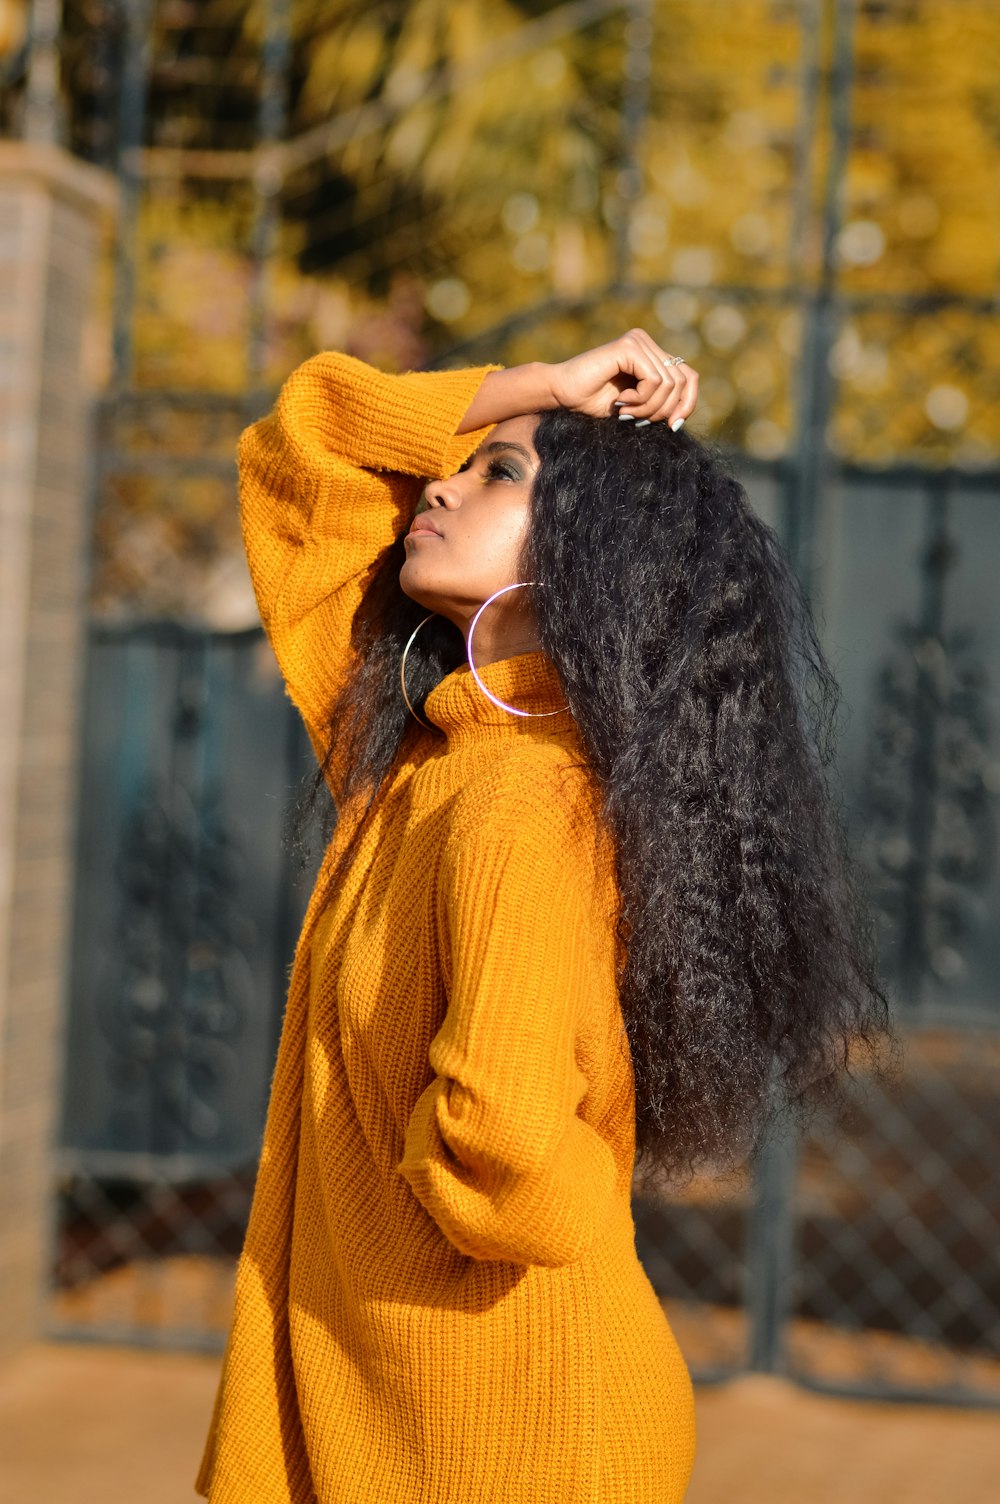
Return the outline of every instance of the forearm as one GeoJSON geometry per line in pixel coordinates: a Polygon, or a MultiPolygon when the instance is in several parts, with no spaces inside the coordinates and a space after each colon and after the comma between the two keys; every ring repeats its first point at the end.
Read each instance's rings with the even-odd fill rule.
{"type": "Polygon", "coordinates": [[[321,761],[330,710],[354,661],[353,620],[371,564],[404,532],[412,519],[425,478],[454,474],[489,431],[488,426],[457,437],[454,428],[474,396],[484,368],[389,374],[339,351],[312,356],[287,378],[273,412],[245,430],[238,445],[240,526],[259,612],[292,698],[304,719],[321,761]]]}
{"type": "Polygon", "coordinates": [[[512,367],[490,371],[483,379],[467,411],[455,431],[459,435],[471,432],[481,427],[542,409],[553,408],[558,405],[552,392],[551,381],[552,366],[540,361],[535,361],[512,367]]]}
{"type": "Polygon", "coordinates": [[[311,498],[327,479],[338,478],[343,463],[369,470],[392,471],[420,478],[450,474],[477,445],[464,436],[478,430],[465,428],[457,438],[456,424],[474,397],[481,379],[496,365],[391,374],[346,353],[334,350],[322,352],[306,360],[287,377],[269,420],[286,455],[277,470],[302,476],[311,498]]]}

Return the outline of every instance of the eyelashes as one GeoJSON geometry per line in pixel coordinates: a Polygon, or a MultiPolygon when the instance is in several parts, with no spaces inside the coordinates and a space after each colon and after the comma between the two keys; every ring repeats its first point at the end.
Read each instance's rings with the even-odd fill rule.
{"type": "MultiPolygon", "coordinates": [[[[498,460],[494,459],[488,464],[486,472],[487,476],[494,476],[499,475],[515,482],[521,479],[520,474],[509,466],[498,460]]],[[[461,473],[468,469],[472,462],[471,458],[460,466],[456,473],[461,473]]]]}

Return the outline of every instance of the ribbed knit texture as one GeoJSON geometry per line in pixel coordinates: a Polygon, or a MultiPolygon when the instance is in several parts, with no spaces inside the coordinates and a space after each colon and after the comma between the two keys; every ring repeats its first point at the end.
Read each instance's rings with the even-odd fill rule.
{"type": "MultiPolygon", "coordinates": [[[[296,948],[249,1226],[237,1273],[235,1314],[196,1490],[215,1504],[672,1504],[683,1498],[694,1458],[695,1424],[690,1375],[635,1249],[630,1193],[635,1147],[633,1076],[614,980],[615,885],[610,851],[594,812],[594,790],[571,713],[526,720],[493,707],[463,664],[433,688],[423,713],[445,736],[421,729],[408,739],[343,884],[321,912],[318,888],[351,825],[344,814],[327,855],[296,948]]],[[[311,358],[287,380],[272,414],[246,431],[240,443],[240,519],[259,610],[291,695],[322,757],[329,707],[351,663],[350,628],[366,568],[412,520],[424,478],[453,473],[491,430],[454,434],[490,366],[392,376],[339,352],[311,358]]],[[[482,680],[502,699],[536,712],[565,704],[553,665],[538,651],[485,665],[482,680]]],[[[330,788],[338,796],[343,767],[334,759],[330,788]]]]}

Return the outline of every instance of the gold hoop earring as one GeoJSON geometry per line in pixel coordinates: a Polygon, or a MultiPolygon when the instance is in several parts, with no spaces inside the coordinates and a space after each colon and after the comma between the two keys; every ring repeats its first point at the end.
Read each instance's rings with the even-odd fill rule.
{"type": "Polygon", "coordinates": [[[434,616],[440,614],[432,611],[417,624],[410,636],[402,654],[400,666],[400,679],[403,696],[407,707],[411,714],[425,729],[432,730],[431,726],[417,714],[412,705],[408,696],[405,681],[405,671],[406,659],[410,648],[420,628],[434,616]]]}

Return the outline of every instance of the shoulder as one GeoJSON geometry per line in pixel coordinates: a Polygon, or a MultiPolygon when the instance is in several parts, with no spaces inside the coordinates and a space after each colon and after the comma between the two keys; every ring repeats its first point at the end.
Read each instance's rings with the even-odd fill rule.
{"type": "Polygon", "coordinates": [[[570,854],[592,862],[605,839],[601,815],[601,797],[593,772],[576,751],[555,740],[514,746],[502,756],[489,762],[469,777],[454,800],[447,846],[452,853],[470,848],[495,852],[513,848],[532,851],[539,859],[564,863],[570,854]]]}
{"type": "Polygon", "coordinates": [[[450,925],[480,922],[469,916],[486,914],[499,924],[510,911],[522,927],[564,925],[588,945],[614,936],[620,902],[614,846],[601,815],[601,801],[594,775],[568,748],[547,744],[515,749],[468,780],[453,802],[439,875],[439,898],[450,925]]]}

